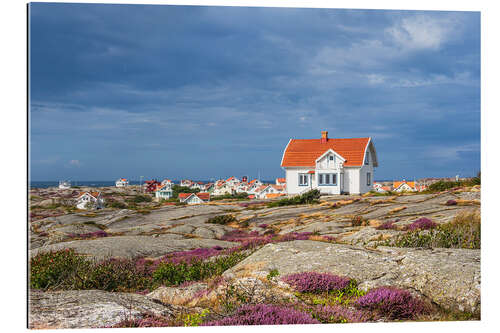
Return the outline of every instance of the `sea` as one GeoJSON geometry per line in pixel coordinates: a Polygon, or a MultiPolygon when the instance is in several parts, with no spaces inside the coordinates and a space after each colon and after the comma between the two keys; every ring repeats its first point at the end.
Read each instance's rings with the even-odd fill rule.
{"type": "MultiPolygon", "coordinates": [[[[92,187],[106,187],[115,186],[115,180],[111,181],[70,181],[71,186],[92,187]]],[[[40,188],[59,187],[59,181],[30,181],[30,188],[40,188]]],[[[137,180],[129,180],[129,185],[140,185],[141,181],[137,180]]],[[[263,183],[270,184],[274,184],[276,181],[266,180],[262,180],[263,183]]],[[[197,182],[200,181],[204,183],[211,182],[207,180],[193,180],[197,182]]],[[[174,179],[173,184],[178,184],[181,182],[174,179]]],[[[142,183],[144,183],[143,179],[142,183]]]]}

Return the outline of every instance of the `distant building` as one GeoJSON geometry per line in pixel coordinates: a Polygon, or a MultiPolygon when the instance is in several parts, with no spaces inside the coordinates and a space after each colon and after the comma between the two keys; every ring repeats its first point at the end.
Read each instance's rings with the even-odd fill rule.
{"type": "Polygon", "coordinates": [[[144,185],[145,192],[151,193],[156,191],[157,186],[162,184],[159,181],[155,180],[147,180],[146,182],[145,180],[143,187],[144,185]]]}
{"type": "Polygon", "coordinates": [[[372,139],[368,137],[362,138],[348,138],[334,139],[328,138],[328,131],[321,131],[321,139],[290,139],[283,153],[281,164],[286,173],[286,185],[288,194],[299,194],[312,189],[318,189],[321,193],[332,194],[348,193],[353,194],[359,194],[368,192],[373,189],[374,168],[378,166],[378,159],[372,139]]]}
{"type": "Polygon", "coordinates": [[[210,193],[202,192],[198,192],[200,193],[179,193],[178,196],[180,203],[184,202],[188,204],[199,204],[207,202],[211,201],[210,200],[210,193]]]}
{"type": "Polygon", "coordinates": [[[286,178],[276,178],[276,185],[285,185],[286,183],[286,178]]]}
{"type": "Polygon", "coordinates": [[[157,186],[155,193],[155,198],[158,200],[164,199],[167,200],[171,198],[172,196],[172,187],[171,183],[167,183],[158,185],[157,186]]]}
{"type": "Polygon", "coordinates": [[[122,178],[118,179],[115,183],[115,186],[118,187],[125,187],[129,185],[129,181],[128,180],[124,178],[122,178]]]}
{"type": "Polygon", "coordinates": [[[68,181],[59,181],[59,185],[58,188],[61,189],[67,189],[71,188],[71,183],[68,181]]]}
{"type": "Polygon", "coordinates": [[[79,209],[100,209],[104,207],[104,200],[102,197],[100,192],[80,192],[77,198],[76,199],[76,207],[79,209]]]}
{"type": "Polygon", "coordinates": [[[412,192],[417,191],[417,189],[415,185],[415,181],[408,181],[404,180],[402,181],[395,181],[393,182],[393,186],[394,192],[412,192]]]}

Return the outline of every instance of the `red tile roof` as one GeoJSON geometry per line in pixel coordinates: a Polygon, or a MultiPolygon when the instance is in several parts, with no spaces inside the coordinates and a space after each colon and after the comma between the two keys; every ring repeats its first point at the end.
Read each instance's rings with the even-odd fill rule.
{"type": "Polygon", "coordinates": [[[329,139],[323,144],[320,139],[291,139],[284,153],[281,167],[291,167],[295,166],[302,167],[315,167],[315,163],[316,159],[325,153],[329,149],[331,149],[342,156],[346,160],[343,166],[361,166],[363,162],[365,150],[371,138],[347,138],[343,139],[329,139]]]}
{"type": "Polygon", "coordinates": [[[179,199],[186,199],[193,194],[191,193],[179,193],[178,196],[179,199]]]}
{"type": "Polygon", "coordinates": [[[286,178],[278,178],[275,180],[279,183],[286,183],[286,178]]]}
{"type": "Polygon", "coordinates": [[[210,193],[206,192],[200,192],[196,194],[200,199],[204,201],[208,201],[210,198],[210,193]]]}

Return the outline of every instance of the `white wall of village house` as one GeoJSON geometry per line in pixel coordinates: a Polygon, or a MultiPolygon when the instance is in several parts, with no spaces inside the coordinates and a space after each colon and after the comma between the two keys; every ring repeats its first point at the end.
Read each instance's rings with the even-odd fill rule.
{"type": "Polygon", "coordinates": [[[330,194],[340,194],[342,190],[341,185],[341,167],[343,160],[339,158],[336,154],[332,153],[328,153],[317,161],[316,166],[314,177],[313,187],[319,189],[321,193],[330,194]],[[336,175],[336,185],[320,185],[319,182],[320,174],[322,174],[325,178],[325,174],[336,175]]]}

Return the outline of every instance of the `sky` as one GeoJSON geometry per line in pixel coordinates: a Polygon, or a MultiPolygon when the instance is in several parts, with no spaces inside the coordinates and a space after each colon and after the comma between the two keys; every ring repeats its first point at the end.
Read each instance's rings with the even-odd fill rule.
{"type": "Polygon", "coordinates": [[[135,180],[140,178],[207,179],[246,175],[267,180],[285,176],[279,162],[290,138],[303,139],[320,138],[322,130],[328,130],[330,138],[372,137],[380,166],[375,171],[375,180],[392,180],[405,178],[473,176],[480,170],[480,12],[461,12],[270,8],[175,6],[161,5],[61,4],[31,3],[29,14],[29,85],[29,143],[31,180],[112,180],[122,177],[135,180]]]}

